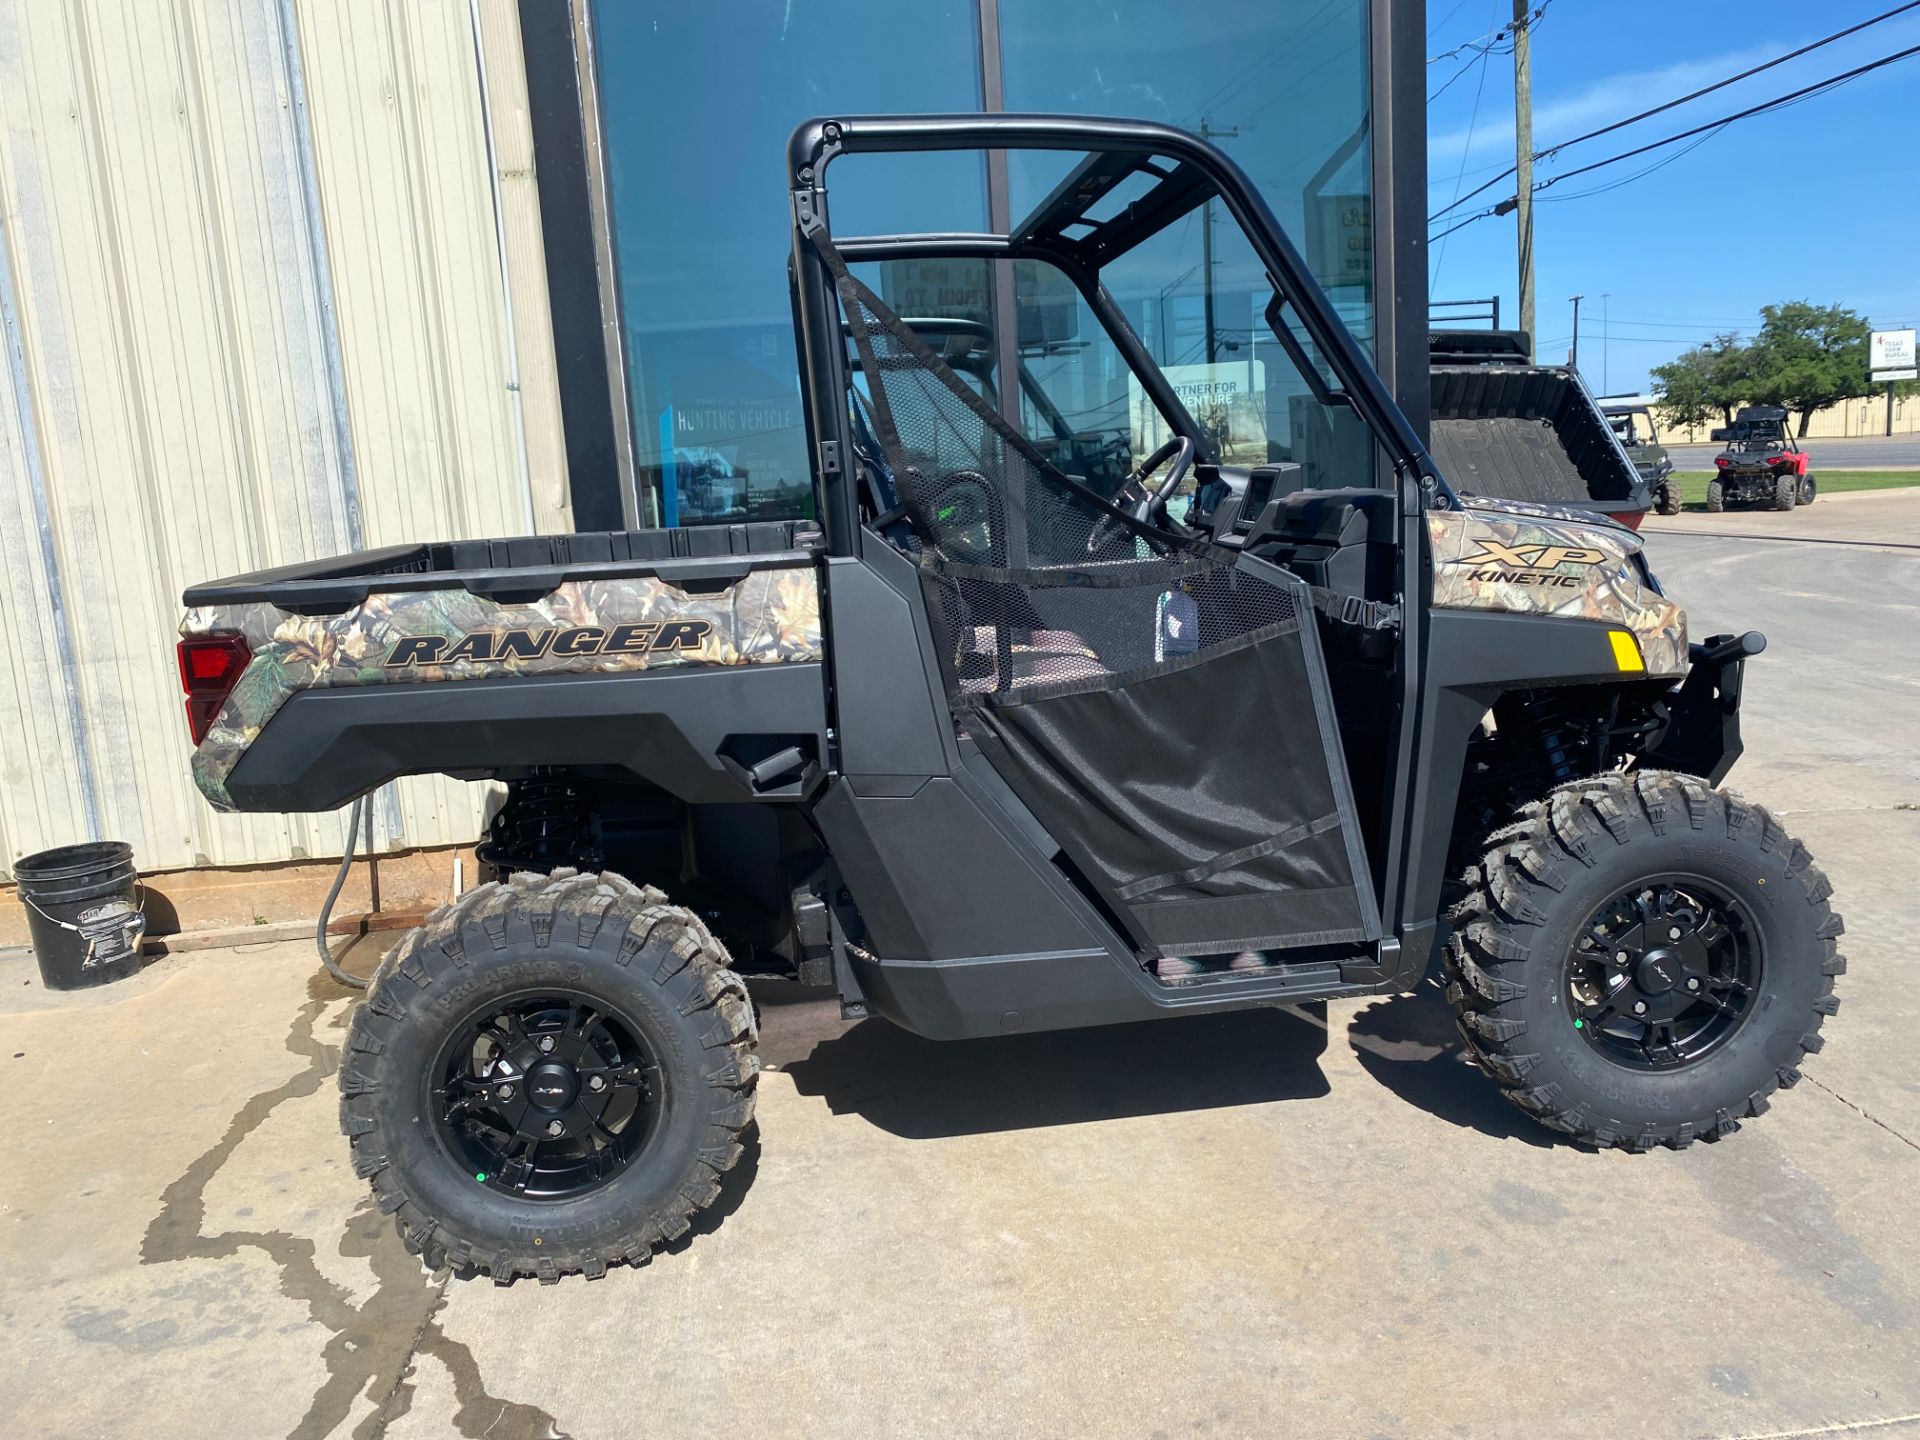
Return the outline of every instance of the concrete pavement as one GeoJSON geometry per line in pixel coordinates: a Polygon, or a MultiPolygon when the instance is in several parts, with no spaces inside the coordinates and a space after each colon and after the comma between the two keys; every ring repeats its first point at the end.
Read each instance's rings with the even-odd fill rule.
{"type": "Polygon", "coordinates": [[[1909,488],[1821,494],[1812,506],[1786,512],[1752,509],[1731,510],[1718,514],[1688,511],[1670,517],[1648,512],[1642,524],[1642,533],[1650,538],[1666,535],[1716,535],[1730,538],[1775,541],[1812,541],[1860,546],[1920,547],[1920,486],[1909,488]]]}
{"type": "MultiPolygon", "coordinates": [[[[1920,925],[1920,551],[1698,534],[1664,519],[1647,527],[1654,562],[1701,632],[1759,627],[1773,645],[1750,669],[1740,790],[1779,809],[1833,878],[1848,926],[1842,1008],[1803,1083],[1737,1137],[1682,1153],[1590,1155],[1553,1144],[1463,1062],[1438,995],[938,1047],[873,1023],[848,1028],[820,1003],[768,1004],[757,1138],[715,1212],[648,1268],[550,1288],[443,1282],[425,1276],[370,1207],[335,1131],[333,1071],[349,999],[298,944],[170,959],[106,993],[47,996],[20,954],[0,962],[0,1060],[13,1104],[12,1156],[0,1186],[0,1430],[48,1436],[865,1436],[1920,1436],[1920,1061],[1910,1040],[1910,937],[1920,925]]],[[[1768,520],[1798,525],[1864,501],[1858,523],[1883,539],[1920,520],[1912,501],[1860,494],[1768,520]]]]}

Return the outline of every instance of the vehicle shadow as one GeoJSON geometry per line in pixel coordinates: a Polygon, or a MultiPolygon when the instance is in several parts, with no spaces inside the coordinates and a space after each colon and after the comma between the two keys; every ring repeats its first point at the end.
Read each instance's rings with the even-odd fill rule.
{"type": "Polygon", "coordinates": [[[1330,1088],[1319,1063],[1328,1043],[1324,1004],[1281,1009],[1267,1008],[1127,1025],[945,1042],[928,1041],[878,1019],[867,1020],[790,1046],[785,1013],[770,1009],[765,1020],[773,1056],[787,1049],[793,1058],[776,1061],[802,1095],[823,1097],[834,1115],[857,1114],[891,1134],[910,1139],[942,1138],[1324,1096],[1330,1088]]]}
{"type": "Polygon", "coordinates": [[[1437,978],[1428,976],[1414,992],[1385,997],[1357,1011],[1348,1028],[1348,1038],[1363,1069],[1406,1102],[1453,1124],[1500,1139],[1516,1139],[1535,1146],[1551,1147],[1554,1137],[1503,1099],[1494,1081],[1481,1070],[1469,1054],[1455,1026],[1454,1013],[1437,978]]]}

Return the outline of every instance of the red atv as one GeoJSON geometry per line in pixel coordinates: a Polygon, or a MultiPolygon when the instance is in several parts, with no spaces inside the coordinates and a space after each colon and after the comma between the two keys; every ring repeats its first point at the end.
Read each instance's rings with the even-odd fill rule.
{"type": "Polygon", "coordinates": [[[1723,452],[1715,458],[1716,473],[1707,490],[1707,510],[1716,514],[1736,505],[1760,505],[1783,511],[1814,502],[1818,485],[1810,469],[1810,458],[1789,433],[1785,408],[1761,406],[1742,408],[1730,428],[1712,431],[1712,439],[1725,443],[1723,452]]]}

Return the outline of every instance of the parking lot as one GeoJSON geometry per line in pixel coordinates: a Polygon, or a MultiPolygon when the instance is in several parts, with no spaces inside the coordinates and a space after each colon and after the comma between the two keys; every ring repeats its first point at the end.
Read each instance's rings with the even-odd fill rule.
{"type": "Polygon", "coordinates": [[[352,997],[321,974],[309,946],[285,943],[172,958],[105,992],[47,995],[24,951],[0,957],[0,1053],[16,1123],[0,1204],[0,1428],[21,1435],[445,1436],[916,1435],[1717,1436],[1920,1435],[1920,1064],[1911,1041],[1910,937],[1920,923],[1920,489],[1832,496],[1806,512],[1650,519],[1649,555],[1699,633],[1758,627],[1772,645],[1750,668],[1738,789],[1778,810],[1831,876],[1848,926],[1842,1008],[1801,1085],[1735,1138],[1682,1153],[1589,1154],[1554,1144],[1463,1063],[1439,994],[940,1046],[806,1002],[766,1004],[757,1137],[716,1209],[651,1266],[551,1288],[448,1282],[423,1275],[351,1172],[335,1124],[334,1067],[352,997]]]}

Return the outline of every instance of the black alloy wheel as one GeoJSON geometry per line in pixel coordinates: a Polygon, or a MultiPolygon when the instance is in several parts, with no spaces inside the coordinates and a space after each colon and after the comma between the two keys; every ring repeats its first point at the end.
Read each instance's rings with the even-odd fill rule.
{"type": "Polygon", "coordinates": [[[1746,1021],[1760,987],[1762,960],[1757,929],[1741,903],[1699,877],[1673,875],[1614,896],[1588,917],[1569,959],[1567,981],[1575,1028],[1591,1048],[1615,1064],[1636,1070],[1669,1071],[1699,1062],[1721,1046],[1746,1021]]]}
{"type": "Polygon", "coordinates": [[[1464,877],[1466,894],[1449,914],[1448,993],[1470,1052],[1510,1102],[1556,1131],[1593,1146],[1642,1150],[1719,1139],[1767,1110],[1774,1094],[1799,1082],[1803,1058],[1822,1048],[1821,1025],[1839,1007],[1833,984],[1847,967],[1836,946],[1845,927],[1828,902],[1833,890],[1810,856],[1770,812],[1686,774],[1647,770],[1606,774],[1564,784],[1519,811],[1464,877]]]}
{"type": "Polygon", "coordinates": [[[523,1275],[554,1284],[567,1275],[604,1276],[617,1263],[643,1264],[720,1198],[722,1178],[745,1154],[758,1070],[753,1004],[725,949],[696,914],[621,876],[561,869],[478,886],[432,915],[389,953],[351,1019],[340,1069],[341,1119],[355,1170],[426,1267],[508,1283],[523,1275]]]}
{"type": "Polygon", "coordinates": [[[665,1097],[662,1071],[641,1041],[639,1027],[603,1003],[578,992],[551,991],[490,1003],[455,1028],[432,1071],[431,1111],[439,1141],[476,1182],[515,1197],[538,1200],[569,1200],[604,1185],[633,1161],[656,1130],[665,1097]]]}

